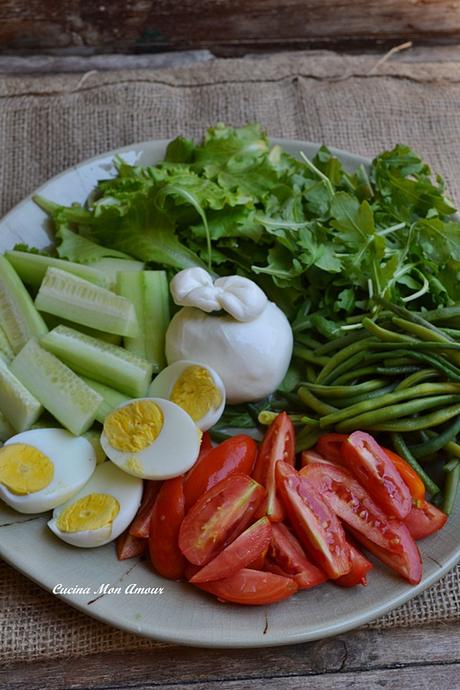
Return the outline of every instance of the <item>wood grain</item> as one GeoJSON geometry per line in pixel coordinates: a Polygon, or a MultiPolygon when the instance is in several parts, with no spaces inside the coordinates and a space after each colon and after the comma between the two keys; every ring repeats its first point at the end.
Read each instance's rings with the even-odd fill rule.
{"type": "Polygon", "coordinates": [[[3,0],[0,4],[0,51],[60,51],[77,53],[98,52],[155,51],[169,49],[209,48],[218,53],[240,52],[250,49],[262,50],[275,47],[348,46],[409,40],[457,42],[460,36],[460,3],[452,0],[285,0],[148,0],[133,0],[129,2],[101,0],[3,0]]]}
{"type": "Polygon", "coordinates": [[[401,690],[407,688],[456,688],[460,686],[458,643],[458,626],[450,625],[408,630],[368,631],[364,629],[341,636],[312,643],[273,648],[223,651],[167,646],[153,650],[90,656],[80,660],[65,660],[36,663],[29,665],[19,664],[0,671],[0,686],[6,690],[54,690],[71,687],[75,690],[89,690],[132,687],[141,688],[193,687],[206,689],[222,687],[224,683],[230,688],[283,688],[308,687],[307,682],[316,690],[333,690],[346,680],[346,687],[372,689],[386,682],[383,687],[401,690]],[[457,677],[458,685],[448,685],[448,679],[457,677]],[[425,686],[423,678],[429,678],[432,682],[425,686]]]}

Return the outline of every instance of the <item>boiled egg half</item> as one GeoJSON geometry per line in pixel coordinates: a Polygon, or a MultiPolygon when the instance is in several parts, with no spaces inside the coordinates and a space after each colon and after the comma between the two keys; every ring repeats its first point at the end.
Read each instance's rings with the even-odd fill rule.
{"type": "Polygon", "coordinates": [[[81,491],[65,503],[54,510],[52,518],[47,524],[54,534],[67,543],[74,546],[89,548],[101,546],[115,539],[129,526],[136,514],[142,497],[143,483],[141,479],[129,476],[110,462],[105,462],[97,466],[91,478],[81,491]]]}
{"type": "Polygon", "coordinates": [[[108,458],[126,473],[145,479],[157,480],[170,478],[181,474],[189,469],[195,462],[198,456],[202,434],[189,414],[177,404],[163,398],[140,398],[123,403],[106,416],[101,437],[101,445],[108,458]]]}
{"type": "Polygon", "coordinates": [[[217,423],[223,413],[225,405],[225,388],[221,378],[211,367],[189,360],[179,360],[168,366],[159,373],[150,385],[149,396],[165,398],[175,403],[187,412],[201,430],[205,431],[217,423]]]}
{"type": "Polygon", "coordinates": [[[90,442],[82,437],[77,437],[64,429],[36,429],[23,432],[11,437],[0,450],[0,498],[11,507],[19,512],[28,514],[44,512],[53,509],[66,501],[83,487],[93,474],[96,464],[96,455],[90,442]]]}

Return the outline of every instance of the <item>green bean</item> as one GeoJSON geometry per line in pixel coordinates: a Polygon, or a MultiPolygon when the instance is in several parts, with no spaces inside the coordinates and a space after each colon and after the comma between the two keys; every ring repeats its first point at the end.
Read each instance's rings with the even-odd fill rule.
{"type": "Polygon", "coordinates": [[[423,312],[423,318],[430,322],[435,321],[449,320],[452,318],[456,318],[460,317],[460,307],[455,306],[453,307],[449,307],[439,308],[434,310],[423,312]]]}
{"type": "Polygon", "coordinates": [[[364,328],[381,341],[388,342],[409,344],[417,341],[414,338],[386,329],[376,324],[375,322],[368,318],[364,318],[362,323],[363,323],[364,328]]]}
{"type": "Polygon", "coordinates": [[[460,369],[456,367],[439,355],[430,355],[424,352],[401,350],[397,352],[401,355],[410,355],[415,360],[429,364],[431,368],[433,368],[439,371],[447,378],[452,381],[460,382],[460,369]]]}
{"type": "Polygon", "coordinates": [[[318,365],[323,367],[329,360],[325,357],[318,357],[310,350],[304,347],[299,345],[295,345],[293,349],[293,356],[301,359],[309,363],[318,365]]]}
{"type": "Polygon", "coordinates": [[[352,355],[347,361],[343,361],[324,378],[320,381],[318,375],[317,382],[325,385],[335,383],[338,377],[342,374],[350,370],[353,370],[364,358],[367,353],[363,350],[352,355]]]}
{"type": "Polygon", "coordinates": [[[346,386],[338,386],[336,385],[328,386],[320,384],[308,383],[304,384],[309,390],[320,397],[325,398],[352,395],[355,393],[358,394],[373,391],[382,387],[385,386],[385,380],[381,379],[372,379],[361,384],[346,386]]]}
{"type": "Polygon", "coordinates": [[[365,338],[353,343],[337,352],[333,357],[327,360],[327,362],[323,368],[319,373],[318,378],[318,383],[325,383],[331,373],[336,369],[344,362],[350,359],[354,356],[361,353],[365,349],[367,349],[368,345],[372,340],[372,338],[365,338]]]}
{"type": "MultiPolygon", "coordinates": [[[[395,325],[404,330],[418,337],[420,340],[439,343],[448,344],[452,345],[453,342],[451,338],[438,329],[434,330],[432,324],[428,327],[413,323],[405,319],[394,317],[392,320],[395,325]]],[[[460,354],[448,352],[446,356],[456,364],[460,364],[460,354]]],[[[454,343],[459,350],[460,348],[460,344],[454,343]]]]}
{"type": "Polygon", "coordinates": [[[442,504],[442,511],[448,515],[452,512],[457,494],[460,481],[460,463],[457,462],[457,465],[451,470],[447,472],[444,490],[444,498],[442,504]]]}
{"type": "Polygon", "coordinates": [[[350,371],[347,371],[341,375],[334,379],[334,385],[343,385],[351,381],[367,376],[371,376],[375,375],[375,366],[369,366],[350,371]]]}
{"type": "Polygon", "coordinates": [[[460,329],[456,329],[452,328],[443,327],[441,328],[442,332],[451,337],[455,340],[460,340],[460,329]]]}
{"type": "MultiPolygon", "coordinates": [[[[402,421],[407,417],[411,416],[432,408],[442,407],[444,410],[446,405],[460,402],[460,395],[436,395],[394,404],[390,406],[375,409],[347,419],[333,426],[338,433],[348,433],[356,429],[375,430],[381,430],[393,420],[398,419],[402,421]]],[[[322,422],[324,418],[320,420],[322,422]]]]}
{"type": "Polygon", "coordinates": [[[301,386],[297,391],[299,396],[303,403],[315,412],[320,415],[326,415],[331,413],[337,411],[337,408],[331,405],[320,400],[306,387],[301,386]]]}
{"type": "Polygon", "coordinates": [[[387,308],[390,311],[402,318],[413,323],[432,330],[433,332],[442,333],[439,329],[427,320],[416,313],[412,312],[405,308],[390,302],[378,296],[376,296],[373,300],[387,308]]]}
{"type": "Polygon", "coordinates": [[[460,416],[456,419],[454,419],[452,423],[438,435],[434,436],[429,440],[424,443],[412,446],[411,449],[412,454],[417,458],[422,458],[433,453],[435,453],[445,447],[447,443],[451,442],[457,435],[460,431],[460,416]]]}
{"type": "MultiPolygon", "coordinates": [[[[310,427],[318,427],[318,420],[312,418],[302,414],[289,414],[290,419],[294,425],[307,425],[310,427]]],[[[261,425],[265,426],[269,426],[278,416],[279,412],[274,412],[270,410],[262,410],[258,416],[258,421],[261,425]]]]}
{"type": "MultiPolygon", "coordinates": [[[[460,351],[460,343],[457,343],[449,341],[445,342],[429,341],[420,341],[414,340],[412,341],[408,341],[402,344],[411,348],[411,352],[414,349],[418,351],[446,351],[446,353],[452,351],[460,351]]],[[[380,342],[374,342],[369,344],[369,349],[375,349],[380,348],[383,350],[396,350],[400,349],[402,345],[401,342],[389,342],[384,341],[380,342]]]]}
{"type": "Polygon", "coordinates": [[[354,396],[339,398],[332,401],[334,405],[338,408],[343,408],[348,407],[355,404],[382,396],[395,390],[396,382],[391,383],[386,386],[376,390],[354,396]]]}
{"type": "Polygon", "coordinates": [[[432,369],[422,369],[410,375],[398,384],[396,390],[402,390],[413,386],[427,380],[438,377],[437,371],[432,369]]]}
{"type": "MultiPolygon", "coordinates": [[[[373,427],[373,431],[402,432],[410,432],[417,431],[421,429],[426,429],[443,424],[454,417],[460,414],[460,404],[456,403],[449,406],[428,414],[412,418],[401,419],[397,421],[390,421],[377,424],[373,427]]],[[[447,398],[455,397],[457,396],[444,396],[447,398]]]]}
{"type": "Polygon", "coordinates": [[[408,389],[392,392],[369,401],[365,401],[336,412],[329,414],[321,418],[321,426],[330,426],[349,418],[358,416],[362,413],[366,413],[404,400],[440,394],[440,395],[450,393],[460,395],[460,384],[436,383],[425,383],[408,389]]]}
{"type": "Polygon", "coordinates": [[[396,357],[383,360],[383,365],[386,366],[400,367],[413,366],[415,361],[410,357],[396,357]]]}
{"type": "Polygon", "coordinates": [[[455,456],[456,458],[460,458],[460,445],[454,441],[450,441],[445,445],[444,450],[450,454],[455,456]]]}
{"type": "Polygon", "coordinates": [[[415,366],[384,367],[375,367],[375,373],[383,375],[395,376],[399,376],[416,372],[419,370],[419,367],[415,366]]]}
{"type": "Polygon", "coordinates": [[[308,382],[313,383],[315,382],[317,378],[317,374],[315,369],[313,365],[311,364],[307,364],[306,369],[306,373],[308,382]]]}
{"type": "Polygon", "coordinates": [[[314,446],[321,434],[319,429],[312,428],[307,425],[296,435],[296,448],[295,446],[296,454],[304,450],[307,450],[314,446]]]}
{"type": "Polygon", "coordinates": [[[398,432],[391,435],[393,446],[396,452],[404,458],[408,463],[417,473],[424,483],[427,491],[433,496],[439,493],[440,489],[434,481],[429,476],[412,455],[403,438],[398,432]]]}
{"type": "Polygon", "coordinates": [[[366,337],[368,337],[366,332],[353,332],[343,336],[334,339],[320,346],[315,350],[315,354],[319,355],[319,356],[328,354],[342,349],[350,344],[351,344],[366,337]]]}
{"type": "Polygon", "coordinates": [[[305,334],[296,333],[295,338],[295,342],[305,346],[310,349],[315,351],[323,344],[317,340],[305,334]]]}
{"type": "Polygon", "coordinates": [[[459,463],[457,458],[453,458],[444,464],[444,468],[443,466],[444,471],[450,471],[454,469],[459,463]]]}

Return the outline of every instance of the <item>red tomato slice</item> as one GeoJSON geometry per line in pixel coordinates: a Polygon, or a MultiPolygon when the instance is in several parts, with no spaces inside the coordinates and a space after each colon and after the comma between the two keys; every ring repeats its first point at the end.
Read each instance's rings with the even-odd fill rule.
{"type": "Polygon", "coordinates": [[[393,463],[409,490],[414,501],[424,501],[425,497],[425,485],[419,476],[411,466],[407,462],[407,461],[391,450],[384,447],[382,447],[383,450],[393,463]]]}
{"type": "Polygon", "coordinates": [[[362,534],[351,528],[350,529],[355,538],[372,553],[390,568],[399,574],[411,584],[418,584],[422,576],[422,562],[419,550],[415,542],[411,536],[406,526],[396,520],[392,519],[390,521],[395,523],[393,528],[399,541],[398,546],[398,551],[385,549],[375,544],[362,534]]]}
{"type": "Polygon", "coordinates": [[[410,581],[416,581],[421,573],[421,561],[417,546],[402,522],[388,517],[374,502],[367,492],[351,474],[347,469],[333,465],[316,464],[305,467],[301,470],[301,475],[306,476],[321,494],[333,510],[347,525],[359,542],[363,544],[384,562],[410,581]]]}
{"type": "Polygon", "coordinates": [[[270,543],[272,531],[268,518],[263,517],[244,531],[228,546],[211,561],[192,577],[190,581],[194,583],[213,581],[229,577],[234,574],[239,570],[246,567],[266,549],[270,543]]]}
{"type": "Polygon", "coordinates": [[[291,420],[283,410],[271,424],[262,441],[253,475],[254,479],[264,486],[267,491],[266,513],[271,521],[276,522],[283,520],[284,516],[283,506],[276,493],[275,467],[278,461],[283,461],[291,465],[295,463],[295,432],[291,420]]]}
{"type": "Polygon", "coordinates": [[[130,534],[129,530],[125,530],[118,538],[116,542],[116,551],[118,560],[125,560],[143,555],[147,547],[147,540],[142,538],[138,538],[130,534]]]}
{"type": "Polygon", "coordinates": [[[183,477],[179,476],[174,478],[164,481],[156,499],[152,512],[149,542],[149,548],[152,565],[158,574],[169,579],[180,579],[184,572],[185,560],[178,546],[178,540],[179,530],[185,514],[185,505],[183,487],[183,477]]]}
{"type": "Polygon", "coordinates": [[[404,521],[412,537],[417,540],[422,539],[440,530],[447,522],[448,516],[431,503],[424,500],[417,506],[413,506],[411,511],[404,521]]]}
{"type": "Polygon", "coordinates": [[[349,571],[351,567],[348,544],[342,527],[338,519],[311,482],[305,477],[300,475],[295,469],[285,462],[277,462],[276,467],[276,475],[278,488],[289,518],[295,532],[301,543],[330,578],[334,579],[343,575],[349,571]]]}
{"type": "Polygon", "coordinates": [[[129,532],[133,537],[149,538],[151,515],[156,498],[162,484],[163,483],[159,481],[148,480],[144,482],[144,487],[142,501],[138,511],[134,519],[129,528],[129,532]]]}
{"type": "Polygon", "coordinates": [[[327,460],[339,465],[344,465],[341,448],[343,442],[347,439],[347,435],[335,433],[326,433],[319,438],[313,450],[318,454],[327,460]]]}
{"type": "Polygon", "coordinates": [[[255,461],[257,450],[257,443],[247,435],[237,435],[212,448],[200,453],[198,460],[187,475],[184,486],[185,501],[187,510],[205,493],[219,482],[232,474],[245,474],[250,475],[255,461]]]}
{"type": "Polygon", "coordinates": [[[357,548],[350,544],[350,553],[352,566],[350,572],[340,578],[337,579],[333,582],[343,587],[352,587],[360,584],[367,587],[367,574],[373,567],[373,565],[357,548]]]}
{"type": "Polygon", "coordinates": [[[319,585],[327,580],[326,575],[308,559],[302,547],[296,538],[285,525],[281,523],[277,523],[272,525],[272,539],[270,549],[270,554],[273,560],[288,574],[292,576],[299,575],[302,583],[301,585],[297,577],[296,578],[299,588],[306,589],[319,585]]]}
{"type": "Polygon", "coordinates": [[[211,582],[201,583],[197,585],[202,589],[217,596],[219,600],[246,605],[263,605],[277,602],[289,597],[297,591],[298,587],[294,579],[268,572],[264,572],[245,568],[228,578],[211,582]]]}
{"type": "Polygon", "coordinates": [[[378,503],[388,516],[404,519],[410,512],[412,505],[412,499],[409,489],[393,463],[371,435],[357,430],[350,435],[342,445],[342,456],[345,464],[352,472],[367,490],[373,499],[378,503]]]}
{"type": "Polygon", "coordinates": [[[199,565],[204,565],[217,555],[224,547],[243,532],[247,525],[253,520],[255,512],[265,496],[265,489],[248,476],[240,474],[233,474],[222,480],[203,495],[193,506],[187,514],[180,528],[179,541],[179,546],[182,552],[190,562],[199,565]]]}
{"type": "Polygon", "coordinates": [[[269,546],[269,544],[267,544],[267,545],[254,560],[246,566],[250,569],[259,570],[264,570],[265,559],[267,555],[269,546]]]}
{"type": "Polygon", "coordinates": [[[324,464],[335,464],[328,460],[313,450],[309,450],[301,452],[301,468],[311,464],[323,463],[324,464]]]}

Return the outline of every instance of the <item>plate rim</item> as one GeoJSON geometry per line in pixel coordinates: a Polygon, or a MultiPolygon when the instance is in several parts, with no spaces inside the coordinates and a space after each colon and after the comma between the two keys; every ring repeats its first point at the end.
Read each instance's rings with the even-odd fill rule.
{"type": "MultiPolygon", "coordinates": [[[[15,562],[3,547],[0,539],[0,556],[6,563],[53,596],[88,616],[105,624],[154,641],[171,643],[194,647],[228,649],[256,648],[282,646],[323,639],[347,632],[368,623],[411,600],[433,585],[451,570],[460,560],[460,543],[445,562],[434,572],[423,577],[418,585],[410,585],[399,594],[359,613],[355,613],[350,620],[332,624],[320,625],[309,631],[298,631],[291,633],[285,630],[270,638],[257,640],[254,635],[245,629],[240,631],[239,638],[226,640],[211,639],[213,633],[204,636],[201,630],[195,631],[196,637],[179,632],[175,634],[163,633],[141,623],[134,623],[127,619],[114,622],[108,618],[106,613],[88,608],[87,601],[80,601],[70,595],[53,594],[52,589],[15,562]]],[[[165,147],[172,139],[148,139],[103,152],[72,165],[49,178],[9,210],[0,220],[1,224],[8,222],[11,217],[32,201],[33,196],[42,192],[52,183],[73,172],[78,174],[78,168],[134,150],[140,153],[146,150],[149,146],[165,147]]],[[[270,144],[292,147],[318,150],[322,144],[306,140],[270,137],[270,144]]],[[[372,159],[335,147],[328,147],[331,152],[340,158],[344,157],[355,164],[369,165],[372,159]]]]}

